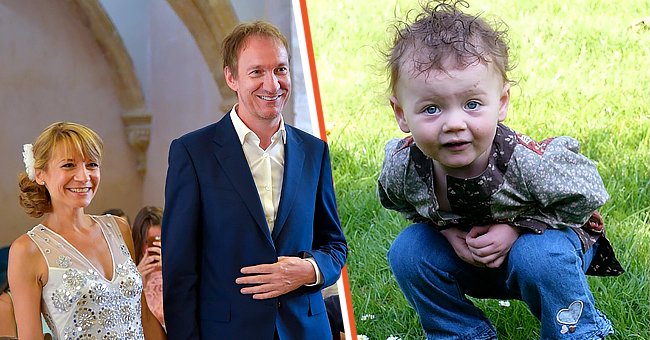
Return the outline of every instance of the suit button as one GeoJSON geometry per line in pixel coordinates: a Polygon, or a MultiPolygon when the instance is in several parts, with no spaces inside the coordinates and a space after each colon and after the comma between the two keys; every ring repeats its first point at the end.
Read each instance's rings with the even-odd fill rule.
{"type": "Polygon", "coordinates": [[[281,308],[281,303],[279,300],[277,303],[277,307],[280,308],[281,308]]]}

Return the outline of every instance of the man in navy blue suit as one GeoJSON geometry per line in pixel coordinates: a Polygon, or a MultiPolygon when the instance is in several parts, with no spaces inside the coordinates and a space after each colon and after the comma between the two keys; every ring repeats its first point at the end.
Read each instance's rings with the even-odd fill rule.
{"type": "Polygon", "coordinates": [[[164,311],[169,339],[330,339],[331,335],[321,289],[336,282],[346,259],[347,248],[338,217],[328,149],[323,141],[284,123],[281,112],[291,92],[288,42],[278,29],[269,23],[259,21],[239,25],[222,43],[225,81],[237,95],[238,103],[218,122],[187,134],[173,141],[170,147],[162,231],[164,311]]]}

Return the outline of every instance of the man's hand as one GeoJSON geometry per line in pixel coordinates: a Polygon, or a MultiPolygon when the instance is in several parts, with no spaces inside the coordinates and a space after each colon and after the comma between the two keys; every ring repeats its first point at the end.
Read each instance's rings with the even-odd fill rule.
{"type": "Polygon", "coordinates": [[[479,265],[491,268],[497,268],[504,262],[513,244],[519,236],[519,232],[512,226],[505,224],[495,224],[487,226],[478,226],[471,229],[467,235],[465,240],[471,254],[473,261],[479,265]]]}
{"type": "Polygon", "coordinates": [[[236,284],[249,285],[254,285],[240,289],[241,294],[253,294],[253,299],[267,299],[277,297],[292,291],[306,284],[311,284],[316,282],[316,274],[313,265],[307,260],[297,257],[288,257],[280,256],[277,263],[251,266],[242,268],[241,273],[247,275],[236,279],[236,284]]]}
{"type": "Polygon", "coordinates": [[[472,255],[466,242],[466,237],[467,233],[457,228],[452,227],[441,231],[442,235],[446,238],[451,245],[457,255],[464,261],[473,265],[477,265],[472,255]]]}

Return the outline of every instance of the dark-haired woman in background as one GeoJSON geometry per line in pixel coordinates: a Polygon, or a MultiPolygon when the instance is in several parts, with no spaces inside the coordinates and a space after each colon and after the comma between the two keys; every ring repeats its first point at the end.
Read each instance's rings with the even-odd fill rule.
{"type": "Polygon", "coordinates": [[[134,247],[136,251],[135,258],[138,270],[142,274],[144,288],[143,289],[147,302],[149,308],[160,323],[164,326],[162,287],[162,277],[161,244],[160,240],[163,209],[155,206],[145,206],[137,213],[132,229],[132,235],[134,242],[134,247]]]}

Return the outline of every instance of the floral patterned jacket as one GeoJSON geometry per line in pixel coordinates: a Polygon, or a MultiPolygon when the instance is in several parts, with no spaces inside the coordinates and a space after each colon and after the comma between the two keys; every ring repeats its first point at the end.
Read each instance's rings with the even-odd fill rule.
{"type": "Polygon", "coordinates": [[[579,153],[579,142],[569,137],[559,137],[547,139],[539,143],[524,135],[519,134],[499,123],[487,169],[476,178],[464,179],[447,176],[447,195],[452,212],[440,211],[434,191],[435,182],[432,161],[418,149],[412,137],[390,140],[385,147],[385,157],[378,183],[378,194],[381,204],[386,208],[398,211],[413,222],[428,223],[440,229],[455,227],[467,230],[474,226],[498,223],[504,223],[540,234],[548,228],[571,228],[578,234],[585,252],[599,239],[599,246],[587,274],[603,276],[620,275],[624,270],[616,259],[611,245],[605,236],[603,222],[596,210],[604,204],[609,197],[593,162],[579,153]]]}

